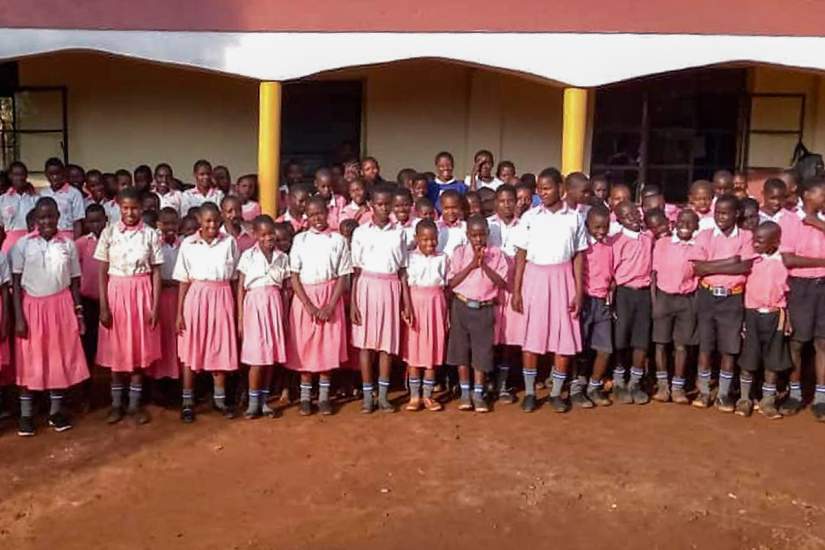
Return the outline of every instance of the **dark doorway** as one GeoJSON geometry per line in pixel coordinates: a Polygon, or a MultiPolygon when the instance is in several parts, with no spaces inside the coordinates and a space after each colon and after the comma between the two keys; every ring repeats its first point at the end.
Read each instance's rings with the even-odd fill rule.
{"type": "Polygon", "coordinates": [[[358,81],[313,81],[290,83],[284,86],[283,93],[282,159],[282,166],[291,159],[300,162],[307,177],[318,168],[347,159],[341,158],[343,150],[351,151],[351,155],[357,158],[360,152],[362,108],[362,83],[358,81]]]}
{"type": "Polygon", "coordinates": [[[611,181],[628,183],[635,191],[644,183],[661,185],[668,202],[685,202],[689,185],[697,179],[709,179],[716,169],[735,169],[740,164],[741,154],[739,150],[746,85],[746,71],[742,69],[706,69],[672,74],[610,86],[597,90],[591,165],[592,174],[608,172],[611,181]]]}

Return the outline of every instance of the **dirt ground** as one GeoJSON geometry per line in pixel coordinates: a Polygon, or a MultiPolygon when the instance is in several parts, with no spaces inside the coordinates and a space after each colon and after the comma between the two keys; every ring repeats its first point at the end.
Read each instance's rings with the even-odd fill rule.
{"type": "Polygon", "coordinates": [[[105,409],[77,418],[75,430],[56,435],[40,424],[37,438],[18,439],[9,420],[0,427],[0,548],[212,549],[319,548],[572,548],[825,548],[825,426],[815,424],[810,414],[771,422],[757,415],[749,419],[673,405],[619,406],[558,416],[545,408],[527,416],[516,406],[500,406],[491,414],[460,413],[452,402],[444,412],[362,416],[355,402],[346,404],[336,416],[302,418],[293,407],[279,419],[227,420],[205,410],[191,427],[180,424],[175,410],[152,407],[153,423],[139,428],[127,422],[111,427],[104,424],[105,409]]]}

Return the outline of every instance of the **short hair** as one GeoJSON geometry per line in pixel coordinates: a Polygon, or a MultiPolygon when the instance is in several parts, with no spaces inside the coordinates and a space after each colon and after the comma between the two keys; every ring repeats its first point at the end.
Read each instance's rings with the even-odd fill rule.
{"type": "Polygon", "coordinates": [[[738,211],[740,208],[739,200],[735,196],[731,195],[724,195],[717,198],[716,203],[716,209],[722,204],[727,204],[731,205],[738,211]]]}
{"type": "MultiPolygon", "coordinates": [[[[496,189],[495,194],[497,196],[501,194],[507,193],[516,194],[516,187],[510,184],[506,183],[501,185],[496,189]]],[[[522,183],[518,185],[523,185],[522,183]]]]}
{"type": "Polygon", "coordinates": [[[519,182],[521,183],[517,183],[514,187],[515,192],[518,193],[518,191],[527,191],[531,193],[532,195],[533,189],[532,191],[531,185],[525,182],[519,182]]]}
{"type": "Polygon", "coordinates": [[[487,232],[489,229],[489,225],[486,218],[481,215],[475,214],[468,217],[466,224],[468,229],[472,226],[479,226],[483,227],[487,232]]]}
{"type": "Polygon", "coordinates": [[[799,171],[793,168],[789,168],[791,169],[786,169],[781,172],[781,174],[786,176],[793,180],[797,185],[801,182],[801,177],[799,171]]]}
{"type": "Polygon", "coordinates": [[[394,189],[393,194],[395,198],[404,197],[412,202],[412,193],[408,188],[399,186],[394,189]]]}
{"type": "Polygon", "coordinates": [[[724,178],[733,180],[733,175],[730,171],[723,169],[714,172],[712,180],[713,178],[714,182],[715,180],[724,178]]]}
{"type": "Polygon", "coordinates": [[[406,180],[413,181],[417,173],[415,169],[409,168],[404,168],[399,171],[397,175],[396,180],[399,185],[403,185],[406,180]]]}
{"type": "Polygon", "coordinates": [[[342,220],[339,225],[339,231],[343,230],[348,227],[353,232],[359,225],[358,221],[352,218],[347,218],[349,219],[342,220]]]}
{"type": "Polygon", "coordinates": [[[417,223],[415,231],[416,234],[424,230],[429,229],[437,233],[437,226],[433,220],[427,219],[422,219],[417,223]]]}
{"type": "Polygon", "coordinates": [[[142,203],[142,197],[140,191],[133,187],[125,187],[118,192],[117,197],[117,202],[119,203],[124,200],[133,200],[142,203]]]}
{"type": "Polygon", "coordinates": [[[816,175],[804,179],[800,185],[804,193],[812,190],[816,188],[825,186],[825,176],[816,175]]]}
{"type": "Polygon", "coordinates": [[[498,177],[501,172],[503,168],[510,168],[515,174],[516,170],[515,164],[511,161],[507,160],[503,160],[498,163],[496,170],[496,176],[498,177]]]}
{"type": "Polygon", "coordinates": [[[275,223],[274,219],[270,216],[266,214],[262,214],[254,218],[252,222],[252,226],[257,229],[258,227],[263,226],[271,227],[274,231],[275,227],[275,223]]]}
{"type": "Polygon", "coordinates": [[[490,198],[494,198],[496,195],[496,191],[488,187],[483,187],[478,189],[477,193],[479,197],[482,202],[490,198]]]}
{"type": "Polygon", "coordinates": [[[35,204],[34,210],[46,208],[53,208],[59,212],[58,208],[57,203],[52,197],[40,197],[35,204]]]}
{"type": "Polygon", "coordinates": [[[778,233],[776,234],[781,237],[781,226],[777,223],[771,220],[767,220],[760,223],[757,228],[757,231],[765,231],[765,230],[778,233]]]}
{"type": "Polygon", "coordinates": [[[563,181],[562,175],[558,169],[553,167],[549,167],[542,170],[538,176],[538,180],[543,179],[549,179],[557,185],[562,185],[563,181]]]}
{"type": "Polygon", "coordinates": [[[429,179],[426,173],[422,173],[418,172],[420,173],[416,173],[412,176],[412,180],[411,180],[413,184],[416,182],[420,181],[429,182],[429,179]]]}
{"type": "Polygon", "coordinates": [[[280,231],[284,231],[290,234],[290,235],[294,235],[295,232],[293,226],[288,222],[276,222],[274,225],[274,231],[276,232],[280,231]]]}
{"type": "Polygon", "coordinates": [[[322,167],[315,171],[314,178],[317,179],[323,177],[327,177],[331,178],[332,176],[332,172],[329,168],[323,167],[322,167]]]}
{"type": "Polygon", "coordinates": [[[440,199],[443,205],[444,198],[456,200],[460,202],[461,200],[461,194],[457,190],[453,189],[449,189],[442,192],[440,196],[440,199]]]}
{"type": "Polygon", "coordinates": [[[171,207],[163,207],[159,212],[159,217],[173,216],[176,218],[180,217],[179,216],[178,211],[171,207]]]}
{"type": "Polygon", "coordinates": [[[433,202],[427,197],[420,197],[415,201],[414,206],[416,210],[423,208],[434,208],[433,202]]]}
{"type": "Polygon", "coordinates": [[[222,208],[228,203],[233,202],[237,202],[239,206],[241,205],[241,201],[239,197],[235,195],[226,195],[221,199],[220,203],[220,207],[222,208]]]}
{"type": "Polygon", "coordinates": [[[327,200],[320,196],[314,195],[308,199],[307,204],[307,209],[312,205],[317,205],[323,208],[324,211],[328,211],[328,207],[327,200]]]}
{"type": "Polygon", "coordinates": [[[297,184],[290,186],[288,194],[291,196],[293,196],[302,192],[312,196],[312,189],[313,189],[310,185],[302,183],[297,183],[297,184]]]}
{"type": "Polygon", "coordinates": [[[173,174],[173,171],[171,165],[165,162],[160,162],[162,163],[157,164],[154,171],[155,173],[161,169],[162,168],[169,170],[170,174],[173,174]]]}
{"type": "Polygon", "coordinates": [[[645,184],[642,189],[641,195],[642,199],[652,196],[661,195],[663,190],[656,184],[645,184]]]}
{"type": "Polygon", "coordinates": [[[56,157],[50,157],[45,161],[44,168],[47,172],[51,166],[56,166],[64,169],[64,165],[63,161],[56,157]]]}
{"type": "Polygon", "coordinates": [[[138,173],[142,173],[146,175],[151,179],[152,179],[153,173],[151,169],[148,165],[143,164],[135,168],[134,173],[134,177],[137,178],[138,173]]]}
{"type": "Polygon", "coordinates": [[[707,180],[700,179],[693,182],[690,186],[689,190],[689,194],[693,194],[699,190],[704,189],[712,193],[713,191],[713,186],[711,182],[707,180]]]}
{"type": "Polygon", "coordinates": [[[519,178],[520,182],[528,186],[532,187],[536,185],[536,178],[535,174],[527,172],[529,173],[523,173],[519,178]]]}
{"type": "Polygon", "coordinates": [[[210,212],[220,217],[221,213],[219,207],[214,202],[208,201],[210,202],[204,202],[199,208],[199,213],[202,215],[210,212]]]}
{"type": "Polygon", "coordinates": [[[787,187],[786,183],[782,180],[778,178],[767,178],[763,185],[763,194],[769,192],[769,191],[780,190],[787,192],[787,187]]]}
{"type": "Polygon", "coordinates": [[[453,165],[454,163],[454,159],[453,155],[449,152],[445,151],[441,151],[435,156],[434,163],[435,161],[436,165],[441,158],[447,158],[453,165]]]}
{"type": "Polygon", "coordinates": [[[759,205],[758,200],[748,197],[739,200],[738,209],[743,212],[746,208],[750,208],[759,211],[759,205]]]}
{"type": "Polygon", "coordinates": [[[591,218],[602,217],[609,219],[610,215],[610,212],[608,208],[602,204],[597,205],[593,206],[588,210],[586,217],[586,221],[590,222],[591,218]]]}
{"type": "Polygon", "coordinates": [[[128,176],[131,180],[132,176],[132,173],[125,169],[121,168],[121,169],[116,170],[115,174],[114,172],[115,177],[128,176]]]}
{"type": "Polygon", "coordinates": [[[646,225],[650,225],[658,218],[662,219],[667,221],[667,217],[662,209],[658,208],[654,208],[644,213],[644,221],[646,225]]]}
{"type": "Polygon", "coordinates": [[[194,163],[193,168],[193,172],[197,172],[199,168],[203,167],[207,168],[211,171],[212,170],[212,166],[210,162],[204,159],[199,159],[194,163]]]}
{"type": "Polygon", "coordinates": [[[573,172],[564,177],[564,181],[565,187],[569,187],[572,185],[580,184],[584,184],[589,182],[589,178],[582,172],[576,171],[578,172],[573,172]]]}
{"type": "Polygon", "coordinates": [[[94,214],[101,214],[106,218],[106,212],[102,205],[94,203],[86,207],[85,213],[87,217],[94,214]]]}
{"type": "Polygon", "coordinates": [[[86,176],[87,180],[91,177],[95,177],[102,178],[103,176],[102,172],[100,170],[96,169],[91,169],[86,172],[86,176]]]}
{"type": "Polygon", "coordinates": [[[142,219],[145,224],[151,227],[155,227],[159,218],[159,213],[155,210],[144,210],[142,213],[142,219]]]}

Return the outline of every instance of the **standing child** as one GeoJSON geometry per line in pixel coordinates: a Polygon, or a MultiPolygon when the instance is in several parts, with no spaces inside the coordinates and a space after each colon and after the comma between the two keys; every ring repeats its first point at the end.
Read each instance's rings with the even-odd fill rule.
{"type": "Polygon", "coordinates": [[[734,375],[735,359],[741,348],[741,330],[744,312],[743,297],[747,272],[750,268],[752,253],[752,237],[750,232],[737,227],[738,201],[731,195],[725,195],[717,199],[714,215],[716,228],[701,230],[696,238],[695,274],[700,277],[697,302],[699,341],[698,375],[697,384],[700,394],[692,403],[695,407],[706,408],[711,405],[709,383],[711,374],[712,354],[717,351],[721,356],[719,387],[716,403],[718,410],[725,412],[734,412],[735,404],[730,397],[730,387],[734,375]]]}
{"type": "Polygon", "coordinates": [[[404,232],[406,241],[410,250],[414,249],[416,245],[416,241],[415,237],[417,224],[420,220],[412,216],[412,195],[408,189],[399,187],[394,190],[393,197],[393,211],[392,218],[396,223],[404,232]]]}
{"type": "Polygon", "coordinates": [[[242,341],[240,362],[249,366],[249,402],[245,417],[252,419],[262,416],[261,391],[265,371],[286,362],[286,340],[284,326],[284,313],[281,289],[283,281],[289,274],[289,257],[275,246],[275,223],[270,216],[259,216],[253,223],[257,243],[241,255],[238,265],[239,277],[237,292],[238,337],[242,341]]]}
{"type": "Polygon", "coordinates": [[[346,327],[342,297],[346,288],[347,278],[353,271],[348,247],[343,237],[328,228],[326,199],[315,197],[310,200],[308,207],[309,230],[296,235],[290,254],[290,265],[292,285],[295,295],[290,310],[287,358],[289,368],[301,373],[300,400],[301,415],[312,414],[311,399],[313,374],[319,374],[319,412],[323,415],[329,415],[333,413],[329,398],[330,386],[330,373],[347,360],[346,327]]]}
{"type": "Polygon", "coordinates": [[[160,200],[160,208],[173,208],[178,216],[182,216],[182,207],[183,197],[182,192],[174,188],[174,177],[172,169],[170,165],[166,163],[161,163],[156,166],[154,173],[154,191],[160,200]]]}
{"type": "Polygon", "coordinates": [[[613,379],[615,397],[626,403],[647,404],[650,398],[642,386],[648,349],[650,341],[651,319],[651,273],[653,242],[652,237],[643,232],[639,210],[634,204],[626,201],[615,206],[614,211],[622,228],[613,241],[614,276],[617,287],[615,300],[616,310],[615,343],[617,358],[613,379]],[[625,380],[625,368],[631,364],[629,385],[625,380]]]}
{"type": "Polygon", "coordinates": [[[100,294],[99,278],[100,270],[100,262],[93,257],[101,234],[107,223],[104,208],[98,204],[92,204],[86,208],[86,215],[84,221],[85,235],[75,241],[81,270],[80,296],[83,307],[86,330],[82,340],[88,364],[94,364],[99,328],[100,294]]]}
{"type": "Polygon", "coordinates": [[[662,402],[672,401],[679,404],[689,404],[685,391],[687,347],[694,344],[697,318],[695,293],[698,283],[690,260],[696,257],[696,243],[694,238],[698,228],[699,216],[692,210],[683,210],[678,216],[672,237],[663,237],[657,240],[654,247],[651,280],[653,337],[655,352],[657,391],[652,399],[662,402]],[[672,343],[674,350],[674,372],[670,387],[668,385],[668,360],[667,347],[672,343]]]}
{"type": "Polygon", "coordinates": [[[444,407],[432,397],[435,384],[435,369],[443,364],[447,330],[447,306],[444,291],[447,284],[448,262],[446,255],[437,252],[438,233],[435,224],[429,220],[424,220],[416,226],[416,238],[418,250],[411,251],[406,275],[410,294],[411,314],[406,321],[406,326],[403,332],[402,356],[409,368],[410,401],[406,409],[410,411],[419,411],[422,406],[421,392],[422,370],[424,371],[423,388],[423,406],[430,411],[440,411],[444,407]]]}
{"type": "Polygon", "coordinates": [[[465,178],[465,183],[471,191],[479,191],[483,188],[487,188],[494,192],[504,183],[503,181],[493,175],[494,158],[492,152],[485,150],[479,150],[474,157],[474,163],[472,173],[465,178]]]}
{"type": "Polygon", "coordinates": [[[484,394],[486,376],[494,372],[495,305],[498,294],[507,287],[508,264],[500,248],[488,245],[489,228],[485,218],[475,215],[469,218],[467,224],[467,243],[457,248],[452,255],[448,275],[449,285],[454,297],[451,308],[450,327],[447,350],[447,364],[458,366],[461,395],[459,410],[486,413],[490,409],[484,394]],[[473,390],[471,395],[470,368],[473,368],[473,390]]]}
{"type": "Polygon", "coordinates": [[[28,173],[26,165],[18,160],[10,164],[8,171],[11,182],[11,186],[5,193],[0,196],[0,223],[6,235],[2,245],[2,252],[7,254],[18,240],[27,234],[26,216],[34,207],[38,197],[34,188],[28,180],[28,173]]]}
{"type": "Polygon", "coordinates": [[[218,190],[225,196],[232,194],[233,191],[232,186],[231,176],[227,167],[222,165],[217,165],[212,172],[212,178],[214,187],[218,190]]]}
{"type": "Polygon", "coordinates": [[[443,150],[435,156],[435,165],[436,175],[429,184],[428,196],[434,204],[437,210],[441,211],[441,202],[440,197],[446,191],[450,190],[456,192],[459,196],[463,196],[467,192],[468,187],[465,183],[454,178],[454,160],[452,154],[443,150]]]}
{"type": "Polygon", "coordinates": [[[781,227],[782,244],[792,249],[793,241],[797,235],[801,220],[797,213],[785,208],[788,192],[785,182],[777,178],[768,178],[763,185],[763,201],[758,213],[758,222],[773,221],[781,227]]]}
{"type": "Polygon", "coordinates": [[[467,243],[466,223],[462,219],[462,197],[457,190],[446,190],[441,197],[441,208],[442,214],[437,223],[439,232],[438,247],[439,252],[444,252],[449,258],[455,249],[467,243]]]}
{"type": "Polygon", "coordinates": [[[733,175],[733,195],[740,200],[747,198],[752,198],[749,192],[748,179],[746,173],[736,171],[733,175]]]}
{"type": "Polygon", "coordinates": [[[385,183],[380,174],[380,166],[377,160],[373,157],[365,157],[361,162],[361,174],[367,187],[372,188],[373,186],[382,185],[385,183]]]}
{"type": "Polygon", "coordinates": [[[426,175],[421,173],[416,173],[413,178],[411,183],[410,190],[416,203],[421,199],[428,198],[428,191],[429,183],[426,175]]]}
{"type": "MultiPolygon", "coordinates": [[[[756,229],[760,222],[759,205],[755,199],[748,197],[749,198],[739,199],[739,206],[740,214],[737,223],[740,228],[745,229],[752,232],[756,229]]],[[[792,215],[788,217],[793,217],[792,215]]]]}
{"type": "Polygon", "coordinates": [[[594,197],[603,203],[608,208],[608,198],[610,194],[610,186],[606,175],[602,174],[598,174],[591,177],[591,181],[594,197]]]}
{"type": "Polygon", "coordinates": [[[351,202],[342,208],[340,215],[340,221],[348,219],[353,219],[360,224],[369,223],[372,219],[372,211],[368,202],[366,187],[363,181],[359,179],[354,179],[348,186],[351,202]]]}
{"type": "Polygon", "coordinates": [[[621,232],[622,226],[617,218],[616,209],[618,205],[624,202],[632,202],[631,198],[632,194],[629,186],[623,183],[619,183],[612,186],[610,190],[610,195],[608,200],[611,213],[610,236],[613,236],[621,232]]]}
{"type": "Polygon", "coordinates": [[[249,174],[239,177],[234,188],[237,196],[241,202],[242,216],[243,221],[247,222],[251,222],[261,215],[261,209],[260,204],[254,199],[257,195],[257,176],[254,174],[249,174]]]}
{"type": "Polygon", "coordinates": [[[255,237],[249,232],[242,222],[242,208],[240,198],[234,195],[225,197],[220,203],[222,219],[221,233],[230,235],[236,239],[240,253],[242,253],[255,245],[256,241],[255,237]]]}
{"type": "Polygon", "coordinates": [[[415,204],[415,216],[419,219],[428,219],[434,222],[436,221],[437,215],[433,203],[426,197],[416,199],[415,204]]]}
{"type": "Polygon", "coordinates": [[[342,210],[346,204],[344,197],[335,193],[333,187],[333,178],[332,173],[329,169],[323,168],[316,171],[314,183],[317,195],[327,201],[328,215],[329,225],[332,230],[337,231],[339,226],[342,210]]]}
{"type": "Polygon", "coordinates": [[[62,161],[56,158],[49,158],[45,164],[45,172],[50,186],[40,189],[40,197],[52,197],[57,204],[59,213],[58,230],[61,236],[66,239],[74,240],[82,235],[82,221],[85,216],[85,206],[82,194],[78,189],[69,184],[66,179],[64,166],[62,161]]]}
{"type": "Polygon", "coordinates": [[[99,261],[100,326],[96,361],[98,365],[109,368],[112,372],[111,390],[112,406],[107,421],[110,425],[123,419],[122,396],[127,377],[129,381],[129,394],[127,414],[134,417],[136,424],[146,424],[151,418],[140,405],[144,371],[161,358],[160,333],[157,326],[161,288],[160,267],[164,261],[159,233],[143,224],[140,196],[136,189],[128,188],[121,191],[118,196],[122,220],[116,224],[109,224],[102,232],[93,257],[99,261]]]}
{"type": "Polygon", "coordinates": [[[776,419],[782,416],[776,406],[776,398],[778,375],[791,368],[787,337],[790,328],[786,312],[787,277],[788,273],[779,250],[782,230],[778,224],[768,221],[760,225],[756,230],[753,237],[754,262],[747,280],[745,292],[744,340],[740,360],[740,398],[736,404],[735,414],[746,417],[751,415],[753,408],[751,393],[754,373],[758,371],[760,366],[764,364],[764,382],[762,388],[763,397],[759,404],[759,412],[768,418],[776,419]]]}
{"type": "Polygon", "coordinates": [[[517,313],[523,314],[524,332],[522,347],[525,396],[522,405],[524,412],[533,412],[536,406],[535,389],[538,357],[549,352],[554,353],[553,384],[549,401],[555,412],[567,412],[569,404],[561,395],[562,385],[566,379],[571,357],[582,351],[579,319],[583,297],[583,258],[580,253],[588,248],[584,221],[580,215],[567,207],[561,197],[562,175],[554,168],[548,168],[539,173],[537,189],[541,204],[527,212],[520,220],[515,242],[517,248],[514,277],[512,308],[517,313]]]}
{"type": "Polygon", "coordinates": [[[362,413],[372,413],[374,409],[372,392],[373,370],[372,366],[374,355],[378,354],[379,372],[379,407],[382,412],[396,412],[387,397],[390,381],[392,357],[400,352],[400,331],[401,315],[409,322],[411,318],[408,286],[406,282],[405,271],[408,261],[408,246],[404,231],[390,220],[393,193],[390,188],[378,187],[372,190],[373,220],[356,228],[352,241],[352,263],[355,270],[351,301],[352,333],[353,345],[359,349],[363,396],[362,413]]]}
{"type": "Polygon", "coordinates": [[[713,186],[708,180],[697,180],[691,185],[688,197],[689,203],[689,207],[696,212],[699,218],[699,230],[712,229],[715,227],[714,216],[712,207],[714,198],[713,191],[713,186]]]}
{"type": "Polygon", "coordinates": [[[727,170],[717,170],[713,175],[713,181],[714,201],[723,196],[729,195],[733,195],[734,187],[733,174],[727,170]]]}
{"type": "Polygon", "coordinates": [[[61,236],[58,231],[59,209],[53,198],[47,197],[39,199],[33,211],[36,222],[36,232],[23,237],[11,251],[12,276],[14,289],[16,378],[20,391],[21,412],[18,432],[20,436],[35,436],[32,391],[50,391],[49,425],[59,432],[71,429],[72,424],[62,409],[63,391],[88,378],[89,374],[80,339],[84,331],[83,312],[79,289],[81,272],[75,242],[61,236]]]}
{"type": "Polygon", "coordinates": [[[592,196],[592,187],[590,181],[584,173],[580,172],[572,172],[566,176],[564,181],[565,193],[565,200],[570,208],[585,216],[590,207],[590,200],[592,196]]]}
{"type": "Polygon", "coordinates": [[[228,416],[232,416],[225,402],[225,380],[227,372],[235,372],[238,368],[238,357],[233,297],[230,283],[235,277],[235,269],[239,256],[238,245],[233,237],[220,233],[221,217],[218,207],[211,200],[200,207],[200,230],[193,235],[184,239],[179,250],[173,276],[180,284],[177,312],[178,354],[183,366],[182,420],[186,423],[195,421],[194,402],[194,377],[197,372],[206,371],[211,373],[214,385],[213,394],[213,406],[228,416]]]}
{"type": "Polygon", "coordinates": [[[201,159],[195,162],[193,169],[193,175],[195,182],[195,187],[187,190],[182,193],[181,204],[181,212],[187,215],[190,209],[199,207],[208,202],[210,202],[218,206],[224,197],[223,192],[215,187],[212,177],[212,168],[210,163],[206,160],[201,159]]]}

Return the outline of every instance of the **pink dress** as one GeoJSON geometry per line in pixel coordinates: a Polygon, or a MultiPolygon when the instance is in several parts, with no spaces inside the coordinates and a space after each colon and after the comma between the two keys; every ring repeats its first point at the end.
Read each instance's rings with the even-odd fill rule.
{"type": "Polygon", "coordinates": [[[409,367],[435,368],[444,362],[448,322],[447,302],[445,295],[445,288],[447,283],[448,259],[444,253],[426,256],[417,251],[410,253],[407,275],[414,318],[414,322],[411,327],[405,323],[402,332],[401,355],[409,367]]]}
{"type": "Polygon", "coordinates": [[[243,364],[254,366],[266,366],[286,363],[286,339],[284,327],[284,311],[281,287],[283,281],[289,274],[289,260],[287,255],[277,250],[273,251],[269,260],[257,245],[241,255],[237,270],[244,274],[244,285],[246,289],[243,306],[243,334],[240,359],[243,364]]]}
{"type": "Polygon", "coordinates": [[[537,354],[556,353],[563,355],[574,355],[582,350],[580,322],[569,313],[569,306],[575,296],[575,283],[571,261],[559,264],[541,265],[528,262],[525,268],[522,290],[523,294],[523,325],[525,329],[523,333],[522,346],[523,351],[537,354]]]}
{"type": "Polygon", "coordinates": [[[184,365],[194,371],[235,371],[238,367],[238,353],[233,294],[229,281],[202,281],[194,280],[191,284],[185,298],[182,312],[186,328],[178,337],[178,356],[184,365]]]}
{"type": "MultiPolygon", "coordinates": [[[[329,320],[322,323],[316,322],[309,314],[299,299],[293,299],[290,310],[289,323],[290,334],[288,339],[287,358],[287,367],[293,370],[303,372],[325,372],[339,368],[348,358],[347,349],[346,326],[343,300],[339,300],[329,320]]],[[[303,284],[304,289],[309,299],[318,307],[328,303],[333,293],[337,280],[333,279],[319,284],[303,284]]]]}

